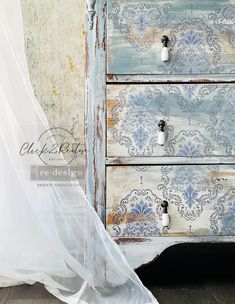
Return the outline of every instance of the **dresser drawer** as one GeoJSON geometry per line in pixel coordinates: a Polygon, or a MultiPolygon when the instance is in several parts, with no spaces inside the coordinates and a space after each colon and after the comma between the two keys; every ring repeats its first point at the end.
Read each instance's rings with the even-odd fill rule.
{"type": "Polygon", "coordinates": [[[180,236],[201,235],[235,235],[235,165],[182,165],[178,166],[113,166],[107,167],[107,229],[112,237],[144,237],[171,236],[176,235],[180,236]],[[163,200],[169,201],[168,212],[171,218],[170,227],[167,234],[163,232],[161,221],[162,215],[162,209],[161,205],[163,200]]]}
{"type": "Polygon", "coordinates": [[[165,84],[161,85],[109,85],[107,89],[107,157],[130,157],[152,156],[183,157],[230,156],[235,154],[235,84],[165,84]],[[160,119],[164,121],[166,125],[164,131],[165,142],[163,146],[159,145],[159,125],[160,119]]]}
{"type": "Polygon", "coordinates": [[[143,1],[123,0],[108,0],[107,27],[107,74],[158,74],[185,75],[208,74],[226,74],[235,72],[235,1],[219,0],[208,1],[202,0],[195,1],[191,0],[162,0],[158,1],[152,0],[143,1]],[[170,58],[168,62],[163,62],[161,58],[162,44],[161,39],[164,34],[169,38],[170,58]]]}

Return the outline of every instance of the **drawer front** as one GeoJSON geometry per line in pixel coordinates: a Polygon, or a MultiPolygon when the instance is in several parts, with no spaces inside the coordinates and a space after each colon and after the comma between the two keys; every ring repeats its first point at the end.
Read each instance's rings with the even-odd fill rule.
{"type": "Polygon", "coordinates": [[[165,84],[163,85],[110,85],[107,89],[107,157],[114,157],[168,156],[181,157],[222,156],[235,155],[235,84],[230,84],[226,85],[222,84],[165,84]],[[160,120],[164,120],[166,124],[164,131],[165,141],[164,145],[160,146],[158,140],[159,128],[158,124],[160,120]]]}
{"type": "Polygon", "coordinates": [[[192,0],[162,0],[158,1],[152,0],[145,1],[121,0],[108,0],[107,51],[107,70],[108,74],[162,74],[185,75],[208,74],[222,74],[235,73],[235,0],[214,0],[210,1],[200,0],[196,1],[192,0]],[[170,58],[169,62],[162,62],[161,57],[162,44],[161,39],[164,34],[169,38],[170,58]]]}
{"type": "Polygon", "coordinates": [[[235,165],[182,165],[180,166],[113,166],[107,167],[107,229],[112,237],[120,238],[123,237],[157,237],[162,235],[166,236],[217,235],[235,235],[235,165]],[[163,233],[161,221],[162,213],[162,209],[161,204],[163,200],[167,200],[169,204],[168,211],[171,218],[170,228],[167,234],[163,233]]]}

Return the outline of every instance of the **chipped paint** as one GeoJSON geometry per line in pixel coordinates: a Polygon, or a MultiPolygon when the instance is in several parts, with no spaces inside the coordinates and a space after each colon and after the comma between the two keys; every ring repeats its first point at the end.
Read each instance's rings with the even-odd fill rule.
{"type": "Polygon", "coordinates": [[[120,245],[127,244],[137,243],[141,243],[150,241],[149,239],[145,238],[118,238],[120,239],[115,239],[115,242],[120,245]]]}
{"type": "Polygon", "coordinates": [[[106,85],[105,78],[106,69],[105,60],[105,31],[106,1],[102,0],[96,2],[96,16],[93,29],[92,31],[87,28],[86,49],[86,76],[87,80],[86,85],[86,134],[88,151],[86,160],[87,172],[87,194],[104,223],[105,221],[105,158],[105,100],[105,89],[106,85]]]}
{"type": "MultiPolygon", "coordinates": [[[[221,202],[222,196],[227,198],[226,204],[224,197],[223,212],[225,213],[230,211],[229,199],[233,192],[235,177],[235,166],[231,165],[201,165],[199,168],[194,165],[178,165],[176,166],[109,166],[107,169],[107,229],[112,237],[131,237],[146,237],[173,236],[178,237],[199,235],[226,235],[226,230],[222,228],[221,216],[217,219],[216,211],[221,202]],[[162,213],[161,202],[166,199],[169,203],[168,210],[170,217],[170,226],[165,234],[161,219],[162,213]],[[222,173],[223,178],[216,180],[220,173],[222,173]],[[190,179],[195,177],[195,183],[190,179]]],[[[231,230],[231,234],[235,235],[235,231],[231,230]]]]}

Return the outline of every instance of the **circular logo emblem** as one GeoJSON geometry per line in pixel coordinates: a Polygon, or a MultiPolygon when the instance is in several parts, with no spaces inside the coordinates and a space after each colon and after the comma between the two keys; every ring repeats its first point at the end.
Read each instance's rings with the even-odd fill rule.
{"type": "Polygon", "coordinates": [[[77,155],[79,145],[76,141],[72,133],[67,130],[63,128],[57,127],[49,129],[42,133],[38,140],[39,145],[40,149],[39,157],[44,164],[52,166],[65,166],[71,163],[77,155]]]}

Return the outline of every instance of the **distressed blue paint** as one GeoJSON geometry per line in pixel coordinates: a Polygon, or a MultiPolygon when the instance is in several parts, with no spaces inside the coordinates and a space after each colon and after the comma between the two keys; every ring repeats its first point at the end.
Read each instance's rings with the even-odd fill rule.
{"type": "Polygon", "coordinates": [[[161,166],[161,179],[164,183],[159,183],[158,188],[162,195],[164,199],[168,201],[168,202],[177,206],[179,214],[188,221],[193,221],[197,219],[202,213],[204,209],[204,205],[213,203],[218,196],[219,195],[219,191],[223,189],[222,185],[219,181],[213,180],[212,179],[216,174],[219,170],[219,166],[197,166],[194,165],[190,166],[161,166]]]}
{"type": "Polygon", "coordinates": [[[112,228],[116,236],[130,237],[149,236],[157,236],[161,233],[157,223],[155,213],[162,214],[160,205],[161,201],[151,190],[147,189],[134,189],[124,197],[120,202],[115,209],[115,214],[113,220],[113,226],[112,228]],[[124,219],[128,213],[128,218],[125,226],[122,230],[120,224],[124,219]]]}
{"type": "MultiPolygon", "coordinates": [[[[214,206],[213,210],[214,210],[210,217],[211,228],[214,234],[215,233],[225,235],[235,235],[235,187],[231,189],[230,189],[223,195],[221,195],[221,197],[218,201],[214,206]]],[[[233,168],[234,170],[234,165],[233,168]]]]}
{"type": "Polygon", "coordinates": [[[180,165],[176,166],[153,166],[143,167],[139,166],[129,167],[121,167],[118,171],[114,170],[112,180],[115,181],[115,174],[118,174],[120,194],[121,200],[116,202],[112,212],[113,216],[112,221],[112,229],[116,236],[121,237],[141,237],[145,236],[154,237],[162,234],[162,228],[161,221],[162,211],[161,204],[163,200],[167,200],[169,204],[168,210],[170,215],[174,220],[168,233],[180,232],[186,235],[193,232],[188,230],[189,226],[194,227],[196,222],[200,222],[199,228],[208,227],[197,233],[202,234],[206,233],[218,235],[235,235],[235,189],[234,185],[235,169],[235,165],[196,165],[180,165]],[[130,184],[127,191],[126,186],[125,179],[132,174],[136,174],[137,171],[141,175],[141,179],[136,179],[136,175],[130,191],[130,184]],[[155,179],[150,179],[153,174],[155,179]]]}
{"type": "Polygon", "coordinates": [[[215,97],[215,107],[211,110],[210,123],[206,128],[210,132],[211,138],[226,149],[226,154],[230,155],[234,155],[235,131],[235,90],[233,86],[225,86],[220,89],[218,93],[215,97]]]}
{"type": "Polygon", "coordinates": [[[171,85],[165,84],[163,85],[144,85],[120,86],[118,90],[111,86],[109,89],[110,93],[108,98],[115,100],[114,107],[110,109],[111,117],[115,124],[108,128],[108,156],[163,156],[167,157],[171,156],[184,157],[220,156],[235,155],[235,85],[211,84],[193,84],[171,85]],[[157,145],[157,138],[159,130],[158,123],[160,119],[166,120],[166,142],[164,147],[157,145]],[[119,143],[119,148],[112,149],[113,143],[119,143]]]}
{"type": "Polygon", "coordinates": [[[87,48],[86,77],[86,138],[87,142],[86,169],[86,192],[90,202],[94,207],[103,222],[105,222],[105,194],[104,190],[105,186],[105,119],[104,106],[106,101],[105,98],[105,47],[104,42],[105,32],[104,32],[106,21],[105,17],[106,5],[106,0],[97,0],[95,6],[96,14],[94,20],[94,25],[92,31],[90,28],[91,23],[87,25],[86,48],[87,48]],[[94,29],[99,27],[100,31],[94,29]]]}
{"type": "Polygon", "coordinates": [[[192,0],[162,0],[157,2],[153,0],[143,1],[117,0],[110,0],[108,4],[108,74],[162,74],[189,75],[206,74],[235,73],[235,65],[234,61],[235,49],[235,1],[221,0],[206,1],[200,0],[196,2],[192,0]],[[161,43],[161,38],[164,34],[170,38],[171,54],[169,63],[163,63],[160,57],[162,44],[161,43]]]}

